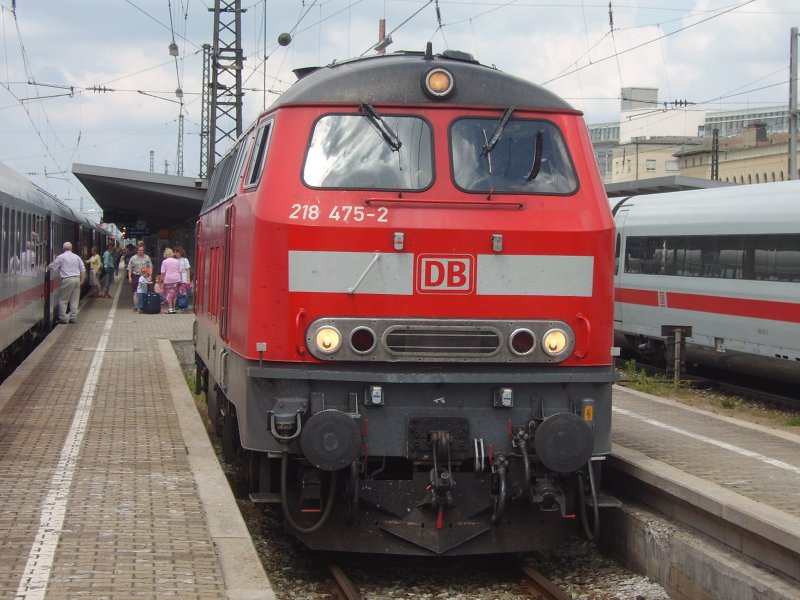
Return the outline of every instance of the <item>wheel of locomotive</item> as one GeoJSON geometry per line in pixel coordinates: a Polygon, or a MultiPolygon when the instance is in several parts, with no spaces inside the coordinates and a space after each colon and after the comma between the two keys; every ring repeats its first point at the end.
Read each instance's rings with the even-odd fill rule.
{"type": "Polygon", "coordinates": [[[276,493],[279,489],[279,478],[280,472],[278,460],[269,458],[266,453],[246,451],[247,471],[247,480],[250,491],[260,494],[273,494],[276,499],[278,497],[276,493]]]}
{"type": "Polygon", "coordinates": [[[208,417],[217,436],[222,437],[222,422],[221,405],[220,401],[223,396],[215,380],[209,372],[206,378],[206,396],[208,417]]]}
{"type": "Polygon", "coordinates": [[[260,491],[261,454],[256,452],[246,452],[247,472],[247,481],[249,489],[256,492],[260,491]]]}
{"type": "Polygon", "coordinates": [[[224,460],[229,463],[233,462],[237,459],[239,443],[238,445],[239,436],[237,419],[235,406],[225,398],[221,391],[219,391],[221,420],[222,454],[224,460]]]}
{"type": "Polygon", "coordinates": [[[602,490],[602,480],[601,482],[602,475],[602,471],[603,461],[590,461],[591,468],[592,468],[595,485],[596,490],[602,490]]]}

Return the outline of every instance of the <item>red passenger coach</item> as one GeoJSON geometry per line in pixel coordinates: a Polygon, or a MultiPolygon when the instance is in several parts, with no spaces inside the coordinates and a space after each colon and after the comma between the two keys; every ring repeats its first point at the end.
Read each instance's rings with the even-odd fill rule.
{"type": "Polygon", "coordinates": [[[546,89],[480,64],[460,51],[434,55],[427,49],[338,63],[306,72],[239,140],[216,168],[197,228],[196,350],[211,417],[222,435],[227,456],[247,457],[254,501],[280,502],[288,529],[312,548],[343,551],[450,555],[535,550],[550,547],[581,521],[589,538],[598,536],[599,466],[610,449],[613,303],[613,223],[582,115],[546,89]]]}

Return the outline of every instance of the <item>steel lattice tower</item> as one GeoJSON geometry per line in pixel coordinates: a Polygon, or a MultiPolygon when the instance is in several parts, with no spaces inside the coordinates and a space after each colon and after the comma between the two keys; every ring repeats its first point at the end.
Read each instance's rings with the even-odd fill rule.
{"type": "Polygon", "coordinates": [[[178,138],[176,158],[176,176],[183,176],[184,145],[183,143],[184,131],[184,124],[183,105],[181,102],[181,112],[178,119],[178,138]]]}
{"type": "Polygon", "coordinates": [[[214,35],[211,59],[210,105],[209,109],[210,117],[206,176],[210,177],[218,157],[234,143],[242,133],[242,103],[243,99],[242,84],[243,55],[241,44],[241,0],[214,0],[214,35]]]}
{"type": "Polygon", "coordinates": [[[211,82],[210,77],[211,53],[211,46],[205,43],[202,48],[203,53],[202,74],[201,112],[200,133],[200,152],[199,177],[204,179],[209,175],[208,170],[209,143],[210,97],[211,82]]]}

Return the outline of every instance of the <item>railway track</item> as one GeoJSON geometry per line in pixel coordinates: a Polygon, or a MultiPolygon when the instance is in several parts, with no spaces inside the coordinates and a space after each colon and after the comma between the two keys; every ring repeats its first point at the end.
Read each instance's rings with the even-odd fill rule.
{"type": "MultiPolygon", "coordinates": [[[[537,570],[522,563],[518,566],[521,577],[521,584],[527,591],[533,600],[572,600],[572,596],[561,589],[554,583],[537,570]]],[[[334,558],[327,555],[324,560],[331,577],[331,585],[334,595],[342,600],[362,600],[363,596],[356,585],[334,558]]]]}
{"type": "Polygon", "coordinates": [[[331,556],[325,558],[326,565],[332,578],[332,585],[334,589],[334,593],[342,600],[361,600],[362,596],[360,592],[342,568],[337,564],[331,556]]]}
{"type": "Polygon", "coordinates": [[[523,576],[523,582],[530,592],[532,598],[536,600],[572,600],[572,596],[563,591],[555,584],[535,569],[525,565],[521,565],[520,569],[523,576]]]}

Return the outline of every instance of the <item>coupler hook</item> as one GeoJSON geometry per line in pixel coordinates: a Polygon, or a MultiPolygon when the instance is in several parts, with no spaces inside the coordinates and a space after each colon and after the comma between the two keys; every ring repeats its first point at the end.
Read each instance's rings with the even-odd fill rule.
{"type": "Polygon", "coordinates": [[[431,504],[434,509],[438,509],[440,513],[443,508],[452,506],[453,502],[452,491],[455,486],[455,482],[452,477],[450,451],[450,433],[446,431],[434,431],[430,433],[433,451],[433,468],[430,473],[431,487],[431,504]],[[447,469],[440,469],[439,462],[439,457],[446,457],[447,463],[447,469]]]}

